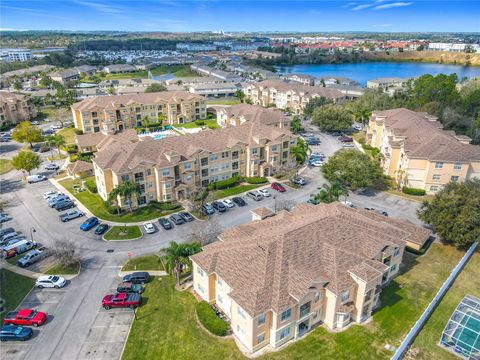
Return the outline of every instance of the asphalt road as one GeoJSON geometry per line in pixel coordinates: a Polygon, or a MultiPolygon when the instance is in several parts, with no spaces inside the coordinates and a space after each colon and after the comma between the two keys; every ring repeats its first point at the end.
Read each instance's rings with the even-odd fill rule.
{"type": "MultiPolygon", "coordinates": [[[[0,196],[10,204],[6,210],[13,219],[8,224],[30,237],[31,229],[36,229],[33,234],[34,240],[48,246],[52,246],[56,240],[63,239],[73,240],[77,244],[82,266],[82,272],[56,295],[50,297],[50,303],[41,301],[51,289],[34,290],[33,294],[40,300],[36,303],[25,303],[41,308],[49,308],[53,319],[36,332],[35,338],[25,344],[11,343],[2,347],[0,353],[2,360],[13,359],[118,359],[133,315],[129,312],[116,310],[106,315],[100,305],[103,295],[113,291],[119,281],[118,272],[130,253],[135,256],[158,251],[172,241],[184,242],[192,230],[190,222],[167,232],[157,224],[157,232],[135,241],[105,242],[91,231],[85,233],[78,228],[82,218],[66,223],[60,222],[57,211],[48,207],[42,196],[44,192],[56,189],[50,182],[26,184],[20,180],[21,173],[13,171],[1,177],[0,183],[0,196]]],[[[393,215],[417,221],[414,213],[416,205],[393,196],[382,194],[370,196],[354,195],[349,199],[359,206],[371,206],[387,211],[393,215]]],[[[310,168],[301,173],[308,181],[307,185],[297,190],[289,188],[285,193],[270,192],[276,195],[277,204],[282,201],[304,202],[325,183],[319,168],[310,168]]],[[[248,205],[242,208],[236,207],[223,214],[214,214],[223,230],[252,220],[250,210],[262,206],[273,209],[275,200],[271,197],[258,202],[248,199],[248,205]]],[[[341,147],[335,138],[317,132],[322,142],[320,146],[312,146],[312,151],[324,153],[328,157],[341,147]]],[[[0,156],[11,155],[15,150],[10,149],[0,156]]]]}

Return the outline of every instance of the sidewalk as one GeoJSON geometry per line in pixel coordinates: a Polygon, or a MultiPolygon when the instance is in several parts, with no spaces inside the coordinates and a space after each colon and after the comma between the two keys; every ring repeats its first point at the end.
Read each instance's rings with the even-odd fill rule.
{"type": "MultiPolygon", "coordinates": [[[[45,275],[46,274],[34,272],[17,266],[13,265],[3,259],[1,260],[0,261],[0,268],[3,268],[15,273],[28,277],[32,278],[37,279],[41,276],[45,275]]],[[[70,280],[78,276],[78,274],[75,274],[71,275],[63,275],[64,279],[70,280]]]]}

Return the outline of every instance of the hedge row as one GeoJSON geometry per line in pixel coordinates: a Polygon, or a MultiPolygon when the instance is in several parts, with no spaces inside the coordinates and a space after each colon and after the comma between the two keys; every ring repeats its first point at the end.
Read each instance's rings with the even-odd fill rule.
{"type": "Polygon", "coordinates": [[[152,201],[150,202],[151,206],[152,206],[159,210],[166,211],[176,210],[180,208],[181,207],[179,203],[163,202],[152,201]]]}
{"type": "Polygon", "coordinates": [[[268,180],[264,177],[245,177],[244,179],[247,183],[252,184],[263,184],[268,182],[268,180]]]}
{"type": "Polygon", "coordinates": [[[211,182],[208,186],[208,190],[220,190],[230,188],[236,186],[243,179],[239,176],[235,176],[233,177],[225,180],[212,183],[211,182]]]}
{"type": "Polygon", "coordinates": [[[85,181],[85,185],[88,190],[92,193],[97,193],[98,189],[94,179],[88,179],[85,181]]]}
{"type": "Polygon", "coordinates": [[[205,301],[202,301],[196,304],[196,309],[197,315],[199,320],[205,328],[215,335],[219,336],[223,336],[227,335],[229,327],[228,323],[218,317],[213,310],[209,304],[205,301]]]}
{"type": "Polygon", "coordinates": [[[413,188],[403,187],[402,190],[403,193],[416,196],[424,196],[426,193],[427,192],[423,189],[413,188]]]}

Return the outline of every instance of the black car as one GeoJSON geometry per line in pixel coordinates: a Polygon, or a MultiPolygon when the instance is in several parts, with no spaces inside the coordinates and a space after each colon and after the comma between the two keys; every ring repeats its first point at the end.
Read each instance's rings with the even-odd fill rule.
{"type": "Polygon", "coordinates": [[[331,135],[335,137],[342,136],[344,135],[343,132],[336,131],[336,132],[331,133],[331,135]]]}
{"type": "Polygon", "coordinates": [[[66,201],[61,201],[55,204],[54,208],[58,211],[61,211],[69,209],[75,207],[75,203],[73,201],[69,200],[64,200],[66,201]]]}
{"type": "Polygon", "coordinates": [[[134,272],[134,273],[126,275],[123,278],[123,282],[126,282],[136,284],[140,284],[148,282],[150,280],[150,276],[148,272],[134,272]]]}
{"type": "Polygon", "coordinates": [[[108,230],[109,226],[108,224],[103,223],[99,225],[98,225],[95,230],[95,234],[97,235],[101,235],[105,233],[108,230]]]}
{"type": "Polygon", "coordinates": [[[181,212],[177,214],[186,222],[189,222],[194,220],[193,216],[187,212],[181,212]]]}
{"type": "Polygon", "coordinates": [[[321,141],[319,139],[315,138],[312,138],[308,140],[308,145],[320,145],[321,141]]]}
{"type": "Polygon", "coordinates": [[[33,330],[31,328],[13,325],[6,325],[1,327],[0,332],[0,341],[25,341],[31,338],[33,334],[33,330]]]}
{"type": "Polygon", "coordinates": [[[386,216],[388,216],[388,213],[386,211],[382,210],[377,210],[376,212],[381,215],[386,216]]]}
{"type": "Polygon", "coordinates": [[[166,218],[161,218],[159,219],[159,223],[165,230],[169,230],[173,228],[173,224],[166,218]]]}
{"type": "Polygon", "coordinates": [[[244,199],[243,199],[240,197],[233,197],[232,200],[235,204],[241,207],[247,205],[247,204],[244,199]]]}
{"type": "Polygon", "coordinates": [[[226,212],[227,210],[227,208],[223,202],[218,201],[214,201],[212,204],[213,208],[220,212],[226,212]]]}
{"type": "Polygon", "coordinates": [[[180,216],[177,214],[172,214],[169,219],[176,225],[180,225],[185,223],[184,219],[180,216]]]}
{"type": "Polygon", "coordinates": [[[120,293],[136,293],[140,294],[144,292],[144,286],[140,284],[136,284],[129,282],[121,282],[117,287],[117,292],[120,293]]]}

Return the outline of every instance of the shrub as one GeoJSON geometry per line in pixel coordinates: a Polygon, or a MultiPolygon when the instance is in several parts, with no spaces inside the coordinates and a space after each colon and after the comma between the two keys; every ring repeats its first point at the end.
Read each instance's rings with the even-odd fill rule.
{"type": "Polygon", "coordinates": [[[73,144],[70,144],[66,146],[66,150],[69,154],[73,154],[77,153],[78,150],[77,145],[73,144]]]}
{"type": "Polygon", "coordinates": [[[202,301],[196,304],[196,312],[199,320],[204,327],[213,334],[219,336],[223,336],[227,335],[229,327],[228,323],[218,317],[213,310],[209,304],[205,301],[202,301]]]}
{"type": "Polygon", "coordinates": [[[246,177],[245,180],[247,183],[252,184],[263,184],[268,182],[268,180],[264,177],[246,177]]]}
{"type": "Polygon", "coordinates": [[[112,205],[110,202],[106,201],[104,201],[104,206],[106,210],[109,214],[116,215],[118,214],[118,210],[116,206],[112,205]]]}
{"type": "Polygon", "coordinates": [[[178,209],[182,206],[181,205],[177,203],[167,202],[163,202],[151,201],[150,204],[155,208],[162,211],[169,211],[178,209]]]}
{"type": "Polygon", "coordinates": [[[205,125],[205,121],[203,120],[197,120],[194,122],[197,126],[201,126],[205,125]]]}
{"type": "Polygon", "coordinates": [[[208,187],[209,190],[216,190],[214,189],[220,190],[230,188],[235,186],[241,181],[241,177],[237,175],[229,179],[212,183],[209,184],[208,187]]]}
{"type": "Polygon", "coordinates": [[[403,187],[402,190],[403,193],[416,196],[424,196],[426,193],[427,192],[423,189],[413,188],[403,187]]]}
{"type": "Polygon", "coordinates": [[[205,190],[199,193],[194,197],[194,201],[201,201],[206,199],[209,193],[208,190],[205,190]]]}
{"type": "Polygon", "coordinates": [[[74,131],[76,135],[82,135],[83,133],[84,132],[80,129],[75,129],[74,131]]]}
{"type": "Polygon", "coordinates": [[[93,193],[97,193],[98,189],[94,179],[88,179],[85,181],[85,185],[90,192],[93,193]]]}
{"type": "Polygon", "coordinates": [[[78,160],[78,154],[74,154],[70,156],[70,162],[74,162],[78,160]]]}

